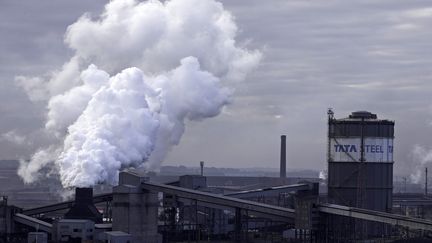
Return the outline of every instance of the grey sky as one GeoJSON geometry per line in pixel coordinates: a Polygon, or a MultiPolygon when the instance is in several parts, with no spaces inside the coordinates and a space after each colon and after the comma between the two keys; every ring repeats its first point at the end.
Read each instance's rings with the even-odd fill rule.
{"type": "MultiPolygon", "coordinates": [[[[428,1],[363,0],[349,1],[338,0],[332,1],[265,1],[251,0],[235,1],[223,0],[225,8],[233,13],[240,29],[238,40],[253,48],[259,48],[263,51],[264,57],[258,69],[251,73],[245,82],[235,85],[236,91],[234,102],[218,117],[198,123],[189,123],[180,145],[175,147],[165,164],[184,164],[197,166],[200,160],[206,161],[209,166],[226,167],[278,167],[280,133],[287,134],[288,168],[308,168],[321,169],[325,167],[326,138],[326,108],[333,107],[337,117],[343,117],[355,110],[367,110],[377,113],[379,117],[396,120],[395,172],[411,173],[415,164],[411,152],[415,143],[432,149],[431,133],[432,49],[432,3],[428,1]]],[[[14,76],[19,75],[40,75],[60,67],[73,54],[63,45],[63,35],[67,27],[85,12],[100,12],[106,1],[46,1],[12,1],[0,0],[0,113],[0,135],[13,131],[12,135],[29,137],[14,144],[4,135],[0,141],[0,158],[7,159],[27,155],[39,145],[37,129],[44,127],[44,103],[32,104],[21,89],[14,85],[14,76]]]]}

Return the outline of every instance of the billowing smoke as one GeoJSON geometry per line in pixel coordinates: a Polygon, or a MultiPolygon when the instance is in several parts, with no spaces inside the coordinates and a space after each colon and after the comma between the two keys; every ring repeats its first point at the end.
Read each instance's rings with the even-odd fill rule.
{"type": "Polygon", "coordinates": [[[328,174],[327,170],[323,169],[324,170],[320,170],[319,173],[319,179],[326,180],[328,179],[328,174]]]}
{"type": "Polygon", "coordinates": [[[429,166],[432,167],[432,150],[428,150],[428,149],[419,145],[415,145],[412,154],[414,165],[412,166],[413,170],[411,174],[410,173],[410,178],[413,183],[421,183],[424,179],[424,169],[429,166]]]}
{"type": "Polygon", "coordinates": [[[229,103],[232,90],[226,87],[230,82],[241,81],[259,62],[262,54],[258,51],[249,51],[235,42],[237,27],[231,14],[223,8],[222,4],[213,0],[174,0],[162,2],[158,1],[113,0],[105,6],[105,10],[100,16],[84,15],[75,23],[68,27],[65,37],[66,44],[75,51],[75,55],[58,71],[39,77],[17,77],[16,81],[28,93],[31,100],[40,101],[46,100],[48,109],[45,130],[58,138],[59,143],[37,151],[29,162],[22,161],[18,172],[26,182],[33,182],[43,175],[40,171],[45,167],[51,167],[50,173],[58,173],[64,187],[93,185],[97,183],[115,183],[120,168],[133,167],[142,167],[150,170],[158,167],[172,147],[180,142],[187,120],[200,120],[218,115],[224,106],[229,103]]]}

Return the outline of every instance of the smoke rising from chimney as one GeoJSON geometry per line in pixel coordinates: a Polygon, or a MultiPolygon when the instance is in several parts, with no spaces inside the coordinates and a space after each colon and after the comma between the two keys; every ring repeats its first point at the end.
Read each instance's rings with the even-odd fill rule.
{"type": "Polygon", "coordinates": [[[412,172],[410,175],[410,179],[412,183],[414,183],[418,184],[424,181],[424,168],[430,166],[430,165],[432,161],[432,150],[430,150],[424,147],[419,145],[415,145],[412,151],[412,155],[414,164],[411,166],[412,172]]]}
{"type": "Polygon", "coordinates": [[[59,174],[64,187],[85,187],[100,183],[114,184],[119,170],[126,167],[143,167],[149,170],[158,167],[172,147],[180,142],[187,120],[201,120],[218,115],[224,106],[229,103],[232,90],[224,86],[230,82],[242,80],[257,65],[262,55],[258,50],[250,51],[237,45],[235,41],[237,27],[231,14],[223,8],[222,4],[213,0],[174,0],[162,2],[158,1],[113,0],[105,6],[105,10],[100,16],[84,15],[67,29],[65,41],[76,53],[61,69],[43,77],[17,77],[16,82],[26,90],[32,100],[47,100],[48,113],[45,127],[47,133],[55,135],[59,142],[36,153],[29,162],[22,161],[18,173],[26,182],[33,182],[43,175],[41,169],[48,166],[52,173],[59,174]]]}

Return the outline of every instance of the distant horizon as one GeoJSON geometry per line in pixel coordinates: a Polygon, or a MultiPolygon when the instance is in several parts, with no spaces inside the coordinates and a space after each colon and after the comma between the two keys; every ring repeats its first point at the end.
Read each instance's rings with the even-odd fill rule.
{"type": "MultiPolygon", "coordinates": [[[[279,171],[279,168],[275,167],[225,167],[211,166],[207,166],[205,163],[204,167],[207,168],[229,169],[255,169],[268,170],[272,170],[279,171]]],[[[168,164],[162,163],[161,167],[170,166],[174,167],[178,166],[177,167],[183,166],[189,168],[200,168],[200,166],[188,165],[187,164],[189,163],[175,164],[168,164]]],[[[287,171],[292,170],[300,170],[321,171],[316,169],[302,168],[287,168],[287,171]]],[[[19,159],[0,159],[0,163],[4,161],[11,161],[18,162],[21,160],[19,159]]]]}

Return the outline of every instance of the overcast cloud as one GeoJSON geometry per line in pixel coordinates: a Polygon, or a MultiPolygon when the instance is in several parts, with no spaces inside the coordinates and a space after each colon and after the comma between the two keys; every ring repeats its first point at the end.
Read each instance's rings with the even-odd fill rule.
{"type": "MultiPolygon", "coordinates": [[[[287,135],[288,168],[306,168],[323,169],[326,165],[326,111],[328,107],[334,108],[336,117],[345,117],[353,110],[367,110],[377,113],[379,117],[396,121],[395,173],[410,173],[419,159],[413,153],[416,144],[427,150],[432,148],[431,132],[432,110],[431,92],[432,88],[432,3],[428,1],[363,0],[351,1],[336,0],[332,1],[263,1],[253,0],[235,1],[223,0],[225,8],[233,13],[241,32],[238,40],[248,47],[262,49],[263,57],[260,66],[241,83],[235,84],[234,102],[226,108],[220,116],[201,122],[188,123],[182,141],[168,157],[165,163],[173,165],[181,164],[197,166],[200,160],[206,161],[208,166],[225,167],[278,167],[280,133],[287,135]]],[[[20,75],[38,76],[60,67],[74,54],[64,45],[63,38],[67,27],[74,22],[85,12],[99,13],[107,1],[66,1],[12,1],[0,0],[0,111],[0,159],[20,158],[27,156],[50,139],[40,135],[45,122],[46,110],[44,102],[32,103],[21,88],[14,83],[15,77],[20,75]]]]}

